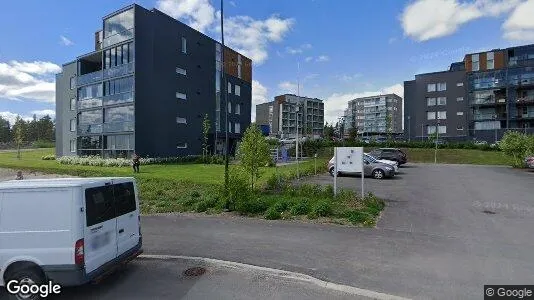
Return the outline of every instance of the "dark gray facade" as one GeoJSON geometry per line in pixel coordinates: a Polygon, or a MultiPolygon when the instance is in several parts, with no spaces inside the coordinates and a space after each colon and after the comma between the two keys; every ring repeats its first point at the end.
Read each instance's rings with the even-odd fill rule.
{"type": "Polygon", "coordinates": [[[72,99],[76,99],[76,95],[77,91],[75,85],[71,90],[71,78],[75,80],[77,72],[77,65],[75,61],[63,65],[62,72],[56,76],[56,99],[61,99],[64,101],[56,101],[56,130],[55,134],[56,140],[56,156],[71,155],[76,155],[77,136],[76,131],[76,127],[71,128],[71,123],[76,123],[76,107],[72,105],[72,99]]]}
{"type": "MultiPolygon", "coordinates": [[[[196,155],[202,154],[202,130],[204,117],[208,115],[211,125],[209,137],[209,152],[213,153],[216,148],[216,136],[222,152],[225,131],[228,126],[230,151],[234,151],[241,134],[250,124],[251,98],[251,65],[249,59],[239,54],[233,55],[228,48],[222,51],[218,42],[155,9],[148,10],[135,4],[103,17],[103,30],[95,34],[95,51],[77,58],[77,84],[78,92],[76,113],[78,148],[76,153],[64,152],[67,137],[62,132],[62,138],[57,141],[58,156],[73,154],[84,155],[101,155],[107,157],[128,156],[135,152],[142,156],[157,157],[196,155]],[[220,68],[224,51],[225,75],[229,85],[222,84],[220,68]],[[226,124],[224,107],[232,106],[228,119],[230,127],[226,124]],[[248,63],[238,65],[231,62],[235,57],[248,63]],[[224,92],[231,86],[228,95],[229,104],[225,103],[224,92]]],[[[57,119],[63,128],[68,112],[62,109],[67,101],[64,84],[68,71],[65,66],[63,72],[57,76],[57,119]]]]}
{"type": "Polygon", "coordinates": [[[440,138],[453,141],[464,140],[468,139],[468,126],[466,82],[465,69],[461,67],[458,63],[454,63],[448,71],[423,74],[416,75],[414,80],[404,82],[404,133],[408,140],[424,140],[433,135],[438,131],[440,138]]]}

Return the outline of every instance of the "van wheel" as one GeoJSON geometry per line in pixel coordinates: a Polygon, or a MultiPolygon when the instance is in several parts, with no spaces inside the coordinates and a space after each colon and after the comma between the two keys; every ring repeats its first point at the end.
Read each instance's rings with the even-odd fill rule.
{"type": "MultiPolygon", "coordinates": [[[[44,276],[40,270],[35,268],[25,268],[23,269],[14,271],[13,273],[8,276],[7,282],[12,280],[16,280],[20,285],[26,285],[31,286],[36,285],[40,285],[44,284],[45,280],[44,276]]],[[[26,294],[20,293],[15,295],[16,299],[23,300],[37,300],[41,299],[40,294],[26,294]]]]}
{"type": "Polygon", "coordinates": [[[385,175],[384,171],[380,169],[377,169],[373,171],[373,177],[376,179],[382,179],[386,176],[385,175]]]}

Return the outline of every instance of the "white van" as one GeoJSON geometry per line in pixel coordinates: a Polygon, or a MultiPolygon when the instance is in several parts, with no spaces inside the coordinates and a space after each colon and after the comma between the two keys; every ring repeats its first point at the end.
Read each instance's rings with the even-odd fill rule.
{"type": "Polygon", "coordinates": [[[142,242],[137,184],[133,178],[60,178],[54,179],[16,180],[0,183],[0,288],[13,280],[34,284],[52,283],[67,286],[79,285],[99,279],[117,267],[131,260],[142,253],[142,242]]]}

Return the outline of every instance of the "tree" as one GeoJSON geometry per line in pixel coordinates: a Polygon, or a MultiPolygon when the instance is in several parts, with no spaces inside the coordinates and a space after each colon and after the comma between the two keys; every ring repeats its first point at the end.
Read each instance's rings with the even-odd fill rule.
{"type": "Polygon", "coordinates": [[[9,121],[5,119],[0,116],[0,143],[7,143],[11,141],[11,127],[9,121]]]}
{"type": "Polygon", "coordinates": [[[38,140],[39,140],[39,131],[37,117],[34,113],[32,120],[31,121],[27,123],[27,134],[26,132],[27,141],[32,142],[38,140]]]}
{"type": "Polygon", "coordinates": [[[37,128],[38,132],[37,134],[40,140],[48,141],[51,142],[55,140],[54,123],[49,115],[46,115],[40,119],[37,124],[37,128]]]}
{"type": "Polygon", "coordinates": [[[209,148],[208,142],[208,138],[211,125],[210,121],[207,114],[206,114],[203,121],[202,133],[203,135],[202,145],[203,151],[203,160],[206,161],[206,156],[208,152],[208,146],[209,148]]]}
{"type": "Polygon", "coordinates": [[[17,158],[21,160],[21,154],[20,150],[21,146],[24,141],[24,137],[25,121],[19,116],[17,116],[14,126],[13,130],[14,132],[14,140],[17,146],[17,158]]]}
{"type": "Polygon", "coordinates": [[[239,148],[238,157],[243,168],[250,176],[251,180],[251,187],[253,190],[255,180],[260,177],[260,172],[259,174],[260,167],[267,165],[271,161],[269,146],[266,140],[263,136],[259,128],[256,124],[251,124],[245,132],[239,148]]]}
{"type": "Polygon", "coordinates": [[[348,130],[349,140],[351,141],[355,141],[357,137],[358,133],[357,128],[353,126],[354,127],[352,127],[348,130]]]}
{"type": "Polygon", "coordinates": [[[323,132],[325,139],[330,140],[332,140],[332,138],[334,135],[334,128],[331,123],[330,125],[327,121],[324,127],[324,131],[323,132]]]}

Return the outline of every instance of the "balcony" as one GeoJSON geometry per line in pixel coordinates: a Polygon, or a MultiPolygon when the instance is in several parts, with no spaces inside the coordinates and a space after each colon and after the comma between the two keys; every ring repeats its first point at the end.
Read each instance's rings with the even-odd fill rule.
{"type": "Polygon", "coordinates": [[[106,48],[115,44],[117,44],[127,40],[135,38],[134,37],[134,28],[130,28],[132,29],[126,30],[121,32],[107,37],[103,39],[102,46],[104,48],[106,48]]]}
{"type": "Polygon", "coordinates": [[[106,69],[103,72],[103,78],[106,79],[114,77],[118,77],[123,76],[130,74],[134,72],[134,62],[130,62],[132,63],[129,63],[118,66],[112,68],[106,69]]]}
{"type": "Polygon", "coordinates": [[[518,97],[516,101],[517,103],[515,104],[520,105],[526,105],[533,104],[534,102],[534,95],[527,95],[529,96],[522,97],[518,97]]]}
{"type": "Polygon", "coordinates": [[[518,88],[534,86],[534,78],[522,78],[520,79],[510,79],[510,85],[515,86],[518,88]]]}
{"type": "Polygon", "coordinates": [[[364,103],[364,107],[371,107],[380,106],[384,106],[386,105],[386,101],[378,101],[376,102],[368,102],[364,103]]]}
{"type": "Polygon", "coordinates": [[[496,114],[492,113],[480,114],[475,113],[474,115],[473,113],[473,119],[476,120],[489,120],[502,119],[506,119],[506,114],[504,113],[500,113],[496,114]],[[496,117],[498,118],[495,118],[496,117]]]}
{"type": "Polygon", "coordinates": [[[98,82],[102,81],[102,71],[97,71],[95,72],[94,72],[82,75],[77,77],[76,82],[77,80],[77,87],[87,85],[98,82]]]}
{"type": "Polygon", "coordinates": [[[112,95],[104,96],[103,101],[104,105],[112,105],[116,104],[133,102],[134,100],[134,93],[132,92],[126,92],[128,93],[123,93],[112,95]]]}
{"type": "Polygon", "coordinates": [[[504,98],[500,98],[496,100],[494,97],[490,97],[492,98],[479,99],[475,99],[474,102],[471,103],[471,105],[476,106],[489,106],[502,105],[506,105],[506,99],[504,98]]]}
{"type": "Polygon", "coordinates": [[[530,119],[534,118],[534,111],[531,111],[525,114],[520,114],[515,118],[518,119],[530,119]]]}
{"type": "Polygon", "coordinates": [[[121,122],[119,123],[105,123],[104,126],[104,133],[124,132],[129,131],[134,131],[135,123],[133,122],[121,122]]]}
{"type": "Polygon", "coordinates": [[[84,109],[96,107],[101,107],[102,105],[102,98],[97,97],[97,98],[82,99],[77,102],[78,109],[84,109]]]}
{"type": "Polygon", "coordinates": [[[79,124],[78,127],[77,133],[80,135],[87,134],[98,134],[102,133],[102,124],[90,124],[84,125],[86,124],[79,124]]]}

